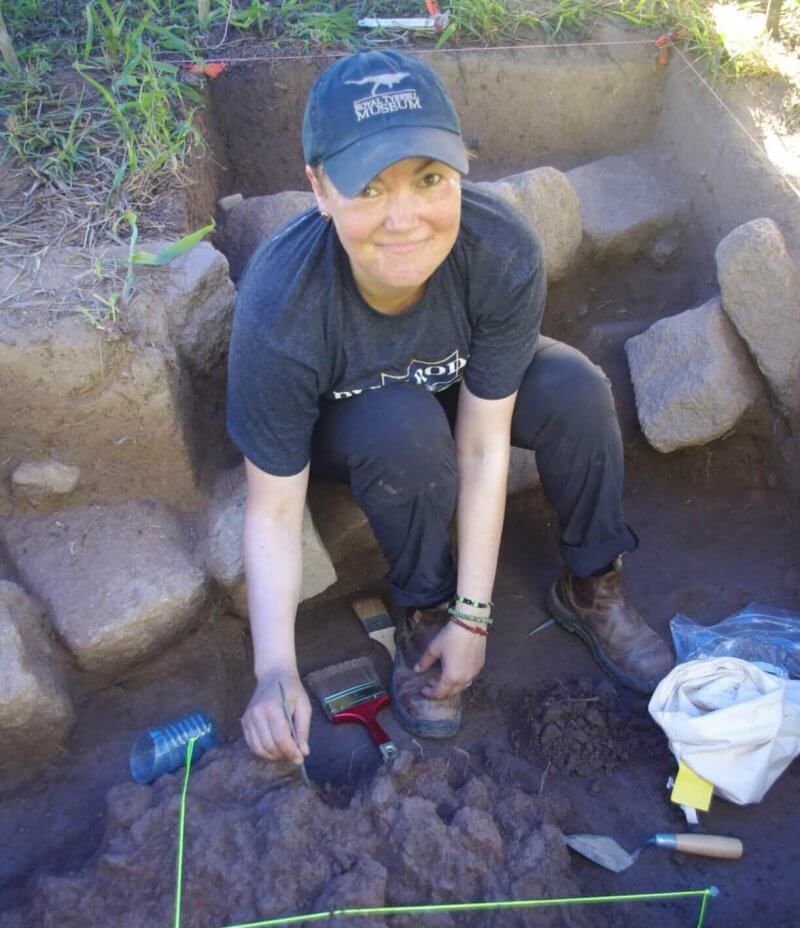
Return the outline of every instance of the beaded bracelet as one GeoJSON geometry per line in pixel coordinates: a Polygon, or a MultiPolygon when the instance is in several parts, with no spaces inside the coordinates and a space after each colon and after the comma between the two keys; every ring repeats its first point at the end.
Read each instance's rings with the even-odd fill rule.
{"type": "Polygon", "coordinates": [[[450,622],[463,628],[472,633],[482,637],[488,637],[488,630],[466,623],[455,617],[451,617],[450,622]]]}
{"type": "Polygon", "coordinates": [[[470,599],[459,594],[455,594],[454,598],[456,602],[460,602],[466,605],[476,608],[480,608],[493,609],[494,603],[490,601],[485,603],[470,599]]]}
{"type": "Polygon", "coordinates": [[[490,615],[488,616],[478,616],[463,612],[457,609],[453,606],[448,609],[448,614],[452,617],[480,624],[488,626],[493,624],[493,620],[490,615]]]}

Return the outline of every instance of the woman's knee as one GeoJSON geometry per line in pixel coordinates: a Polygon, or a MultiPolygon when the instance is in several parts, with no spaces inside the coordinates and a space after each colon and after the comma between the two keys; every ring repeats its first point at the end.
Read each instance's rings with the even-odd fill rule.
{"type": "Polygon", "coordinates": [[[601,368],[576,349],[560,343],[555,343],[537,353],[527,372],[520,389],[515,417],[521,425],[528,422],[536,432],[547,422],[558,421],[585,430],[604,428],[610,419],[615,420],[616,414],[610,381],[601,368]]]}
{"type": "Polygon", "coordinates": [[[424,492],[453,493],[457,482],[454,443],[446,415],[434,396],[417,386],[402,384],[376,390],[374,395],[383,394],[371,418],[371,427],[353,464],[351,484],[356,497],[368,503],[387,504],[406,502],[424,492]]]}

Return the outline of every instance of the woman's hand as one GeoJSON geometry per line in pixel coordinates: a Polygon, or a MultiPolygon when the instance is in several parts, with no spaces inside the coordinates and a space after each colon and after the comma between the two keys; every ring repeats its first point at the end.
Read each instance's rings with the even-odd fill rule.
{"type": "Polygon", "coordinates": [[[308,741],[311,715],[311,704],[295,668],[277,666],[262,673],[250,702],[241,721],[246,741],[250,750],[256,755],[274,761],[288,759],[299,766],[309,753],[308,741]],[[280,687],[282,683],[289,711],[293,719],[299,744],[295,744],[284,711],[280,687]]]}
{"type": "Polygon", "coordinates": [[[425,697],[433,699],[442,699],[454,696],[470,685],[485,663],[486,637],[476,634],[449,622],[431,642],[415,668],[419,673],[428,670],[437,660],[441,661],[442,671],[438,679],[424,687],[421,692],[425,697]]]}

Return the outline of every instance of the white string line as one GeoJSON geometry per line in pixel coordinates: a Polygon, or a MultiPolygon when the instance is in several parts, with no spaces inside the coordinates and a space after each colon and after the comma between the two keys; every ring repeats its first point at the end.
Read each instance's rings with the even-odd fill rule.
{"type": "MultiPolygon", "coordinates": [[[[456,48],[424,49],[419,48],[411,50],[413,54],[456,54],[464,52],[489,52],[540,49],[558,50],[568,48],[654,45],[655,38],[638,40],[622,40],[598,42],[549,43],[499,46],[469,46],[456,48]]],[[[300,60],[329,59],[349,56],[350,52],[325,52],[311,55],[305,54],[274,56],[230,57],[215,57],[213,62],[228,63],[270,62],[300,60]]],[[[170,59],[171,64],[193,64],[195,60],[185,59],[170,59]]]]}
{"type": "Polygon", "coordinates": [[[776,168],[776,172],[784,181],[796,196],[800,199],[800,189],[790,179],[787,173],[774,163],[762,143],[753,136],[748,129],[696,68],[679,47],[670,42],[671,47],[682,57],[688,67],[735,122],[749,140],[776,168]]]}

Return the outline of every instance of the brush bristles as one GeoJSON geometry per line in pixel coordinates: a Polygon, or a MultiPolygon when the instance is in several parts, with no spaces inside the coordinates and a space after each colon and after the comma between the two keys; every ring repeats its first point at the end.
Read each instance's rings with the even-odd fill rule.
{"type": "Polygon", "coordinates": [[[382,686],[380,680],[370,659],[365,657],[361,657],[313,672],[306,677],[306,682],[318,700],[323,703],[333,695],[349,689],[360,684],[374,683],[382,686]]]}

